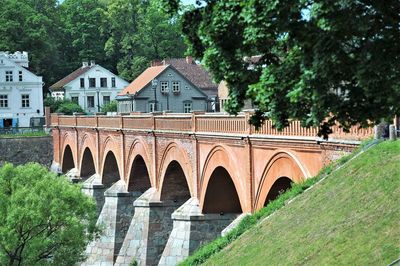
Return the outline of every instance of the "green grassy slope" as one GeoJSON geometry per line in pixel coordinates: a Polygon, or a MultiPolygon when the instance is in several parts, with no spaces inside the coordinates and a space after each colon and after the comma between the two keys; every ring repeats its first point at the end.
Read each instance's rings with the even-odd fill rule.
{"type": "Polygon", "coordinates": [[[212,256],[205,264],[212,265],[301,265],[305,264],[314,265],[386,265],[400,256],[400,141],[394,142],[384,142],[370,149],[353,160],[308,191],[264,221],[247,232],[220,252],[212,256]]]}

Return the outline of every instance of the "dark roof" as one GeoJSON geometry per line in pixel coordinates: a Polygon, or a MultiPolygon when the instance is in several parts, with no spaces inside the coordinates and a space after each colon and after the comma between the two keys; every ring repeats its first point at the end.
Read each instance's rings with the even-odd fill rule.
{"type": "Polygon", "coordinates": [[[176,58],[174,59],[166,59],[161,62],[165,65],[170,65],[180,72],[184,76],[191,82],[200,89],[204,91],[207,95],[212,96],[217,96],[217,91],[218,85],[213,82],[211,76],[205,69],[202,65],[196,63],[190,58],[176,58]]]}
{"type": "Polygon", "coordinates": [[[87,72],[92,68],[96,66],[96,65],[92,66],[88,66],[82,67],[76,70],[70,74],[65,77],[49,87],[54,90],[62,89],[65,85],[74,80],[81,75],[87,72]]]}

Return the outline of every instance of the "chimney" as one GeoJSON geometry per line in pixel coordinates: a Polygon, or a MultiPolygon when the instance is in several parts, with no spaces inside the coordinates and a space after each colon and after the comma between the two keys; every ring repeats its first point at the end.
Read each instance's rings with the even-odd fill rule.
{"type": "Polygon", "coordinates": [[[82,64],[82,68],[88,67],[88,61],[83,61],[82,64]]]}
{"type": "Polygon", "coordinates": [[[163,65],[162,61],[161,61],[157,59],[156,60],[152,60],[150,63],[151,67],[158,66],[162,66],[163,65]]]}
{"type": "Polygon", "coordinates": [[[95,66],[96,65],[95,60],[91,60],[90,62],[90,66],[95,66]]]}
{"type": "Polygon", "coordinates": [[[193,64],[193,58],[190,56],[186,56],[186,63],[189,64],[193,64]]]}

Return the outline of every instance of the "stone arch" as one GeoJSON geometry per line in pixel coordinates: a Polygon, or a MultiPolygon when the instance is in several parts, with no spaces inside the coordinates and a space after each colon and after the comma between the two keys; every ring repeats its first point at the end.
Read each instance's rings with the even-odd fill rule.
{"type": "MultiPolygon", "coordinates": [[[[146,168],[147,175],[149,179],[151,186],[156,186],[154,185],[155,183],[154,178],[152,175],[152,168],[148,166],[152,166],[152,161],[150,156],[148,152],[147,146],[143,141],[143,140],[138,138],[134,140],[134,141],[130,147],[129,152],[127,158],[125,173],[127,173],[127,179],[126,183],[130,186],[131,186],[130,182],[132,177],[134,178],[135,175],[133,167],[135,166],[135,162],[142,164],[141,168],[144,175],[144,168],[146,168]],[[143,162],[139,161],[135,161],[138,160],[136,159],[143,160],[143,162]]],[[[137,170],[139,169],[134,169],[137,170]]]]}
{"type": "MultiPolygon", "coordinates": [[[[177,163],[181,169],[184,176],[189,189],[190,195],[192,196],[194,195],[193,191],[192,174],[193,173],[191,164],[187,154],[184,150],[180,148],[177,144],[173,142],[168,145],[163,154],[161,161],[159,173],[160,176],[158,184],[159,184],[159,192],[161,192],[165,183],[164,180],[166,176],[167,170],[172,170],[168,168],[174,160],[177,163]]],[[[174,164],[173,167],[177,167],[174,164]]]]}
{"type": "Polygon", "coordinates": [[[138,191],[142,193],[143,193],[148,189],[151,187],[151,183],[149,173],[145,161],[141,155],[136,155],[132,163],[128,181],[128,190],[129,192],[138,191]]]}
{"type": "Polygon", "coordinates": [[[82,165],[82,160],[86,149],[88,148],[90,151],[93,158],[94,163],[96,170],[98,170],[97,153],[97,146],[96,141],[92,135],[85,132],[81,138],[79,140],[78,151],[79,149],[79,157],[78,159],[80,164],[79,165],[80,168],[82,165]]]}
{"type": "MultiPolygon", "coordinates": [[[[255,208],[257,210],[262,208],[268,199],[268,195],[272,187],[279,190],[286,189],[288,185],[288,179],[292,182],[298,183],[310,176],[308,171],[298,159],[295,155],[289,152],[285,151],[277,151],[271,158],[264,169],[264,171],[258,187],[256,195],[255,208]]],[[[276,190],[274,193],[276,196],[276,190]]]]}
{"type": "Polygon", "coordinates": [[[105,157],[102,174],[102,183],[106,188],[110,187],[115,183],[121,179],[117,160],[113,152],[112,151],[108,151],[105,157]]]}
{"type": "Polygon", "coordinates": [[[80,172],[80,177],[84,180],[96,173],[95,161],[94,160],[93,154],[90,148],[88,147],[86,147],[83,152],[82,157],[81,155],[80,172]]]}
{"type": "Polygon", "coordinates": [[[75,168],[74,158],[71,147],[69,144],[67,144],[64,149],[62,159],[62,172],[65,173],[70,170],[74,168],[75,168]]]}
{"type": "Polygon", "coordinates": [[[219,214],[228,213],[242,213],[242,209],[240,203],[239,197],[236,190],[235,186],[230,175],[225,168],[219,166],[215,169],[211,175],[206,191],[203,204],[202,213],[221,213],[219,214]]]}
{"type": "Polygon", "coordinates": [[[268,193],[264,202],[264,206],[268,206],[266,205],[271,201],[275,199],[282,193],[291,188],[292,186],[293,181],[289,178],[285,176],[281,176],[283,177],[279,177],[273,184],[268,192],[268,193]]]}
{"type": "MultiPolygon", "coordinates": [[[[239,171],[237,167],[238,163],[235,161],[234,156],[228,149],[220,145],[215,147],[210,151],[208,155],[201,175],[200,196],[200,207],[203,211],[207,191],[211,179],[214,179],[215,174],[221,173],[222,169],[226,172],[223,179],[218,181],[230,186],[230,183],[225,177],[229,176],[240,202],[240,207],[242,211],[247,212],[251,212],[251,206],[246,204],[246,200],[245,189],[244,184],[238,179],[239,171]]],[[[213,180],[212,184],[213,188],[211,188],[212,191],[216,188],[213,180]]]]}

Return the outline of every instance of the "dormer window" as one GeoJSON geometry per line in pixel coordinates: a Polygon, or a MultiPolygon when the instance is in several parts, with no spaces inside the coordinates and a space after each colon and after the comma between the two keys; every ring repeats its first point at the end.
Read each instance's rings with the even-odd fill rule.
{"type": "Polygon", "coordinates": [[[178,81],[173,81],[172,84],[172,91],[175,95],[176,94],[180,93],[180,82],[178,81]]]}
{"type": "Polygon", "coordinates": [[[19,71],[19,81],[22,82],[23,80],[23,72],[21,71],[19,71]]]}

